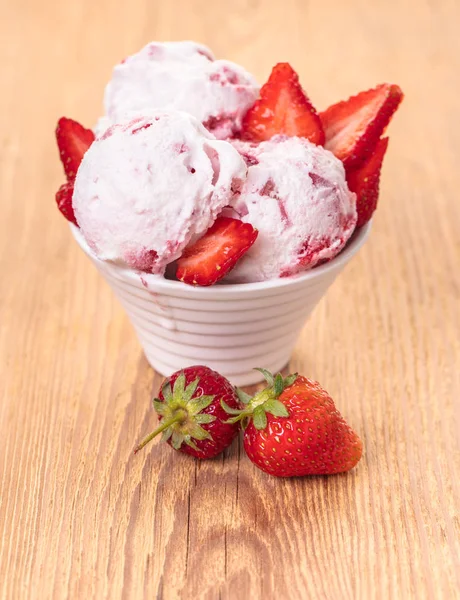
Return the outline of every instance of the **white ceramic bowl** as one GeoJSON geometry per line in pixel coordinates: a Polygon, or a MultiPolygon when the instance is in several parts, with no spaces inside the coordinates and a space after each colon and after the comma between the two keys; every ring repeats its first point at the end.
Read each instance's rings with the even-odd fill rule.
{"type": "Polygon", "coordinates": [[[111,286],[115,294],[125,309],[135,329],[148,361],[156,371],[166,376],[179,369],[195,364],[203,364],[218,371],[236,385],[247,385],[259,382],[262,376],[253,367],[262,367],[274,372],[280,370],[287,364],[304,323],[336,277],[364,243],[371,227],[369,223],[356,233],[344,251],[328,263],[296,276],[257,283],[224,285],[202,288],[189,286],[181,282],[167,280],[159,276],[136,272],[127,268],[99,260],[88,247],[78,228],[71,225],[72,233],[79,244],[111,286]]]}

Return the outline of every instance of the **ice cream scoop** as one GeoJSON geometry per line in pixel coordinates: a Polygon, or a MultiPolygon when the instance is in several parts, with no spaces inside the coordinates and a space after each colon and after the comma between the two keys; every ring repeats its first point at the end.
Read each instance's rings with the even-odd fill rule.
{"type": "Polygon", "coordinates": [[[259,90],[258,84],[251,74],[237,64],[224,60],[215,60],[211,51],[205,46],[189,41],[184,42],[150,43],[137,53],[127,58],[115,67],[111,80],[106,87],[104,100],[106,116],[101,119],[97,127],[98,134],[110,124],[131,115],[142,114],[153,109],[173,109],[188,112],[194,116],[220,140],[229,137],[240,131],[242,118],[249,107],[256,100],[259,90]]]}
{"type": "Polygon", "coordinates": [[[74,212],[84,238],[99,259],[129,266],[134,269],[154,273],[163,273],[166,265],[179,257],[186,245],[209,228],[222,208],[232,202],[235,190],[240,188],[247,172],[245,162],[236,149],[227,142],[217,140],[191,115],[177,111],[160,112],[114,124],[93,143],[84,156],[77,173],[73,198],[74,212]]]}
{"type": "Polygon", "coordinates": [[[301,138],[276,136],[270,140],[256,144],[239,141],[232,142],[248,163],[248,174],[233,209],[243,221],[251,223],[259,232],[258,238],[252,247],[225,279],[227,283],[257,282],[295,274],[311,268],[336,256],[342,249],[355,229],[357,217],[355,196],[347,187],[343,165],[332,153],[301,138]]]}

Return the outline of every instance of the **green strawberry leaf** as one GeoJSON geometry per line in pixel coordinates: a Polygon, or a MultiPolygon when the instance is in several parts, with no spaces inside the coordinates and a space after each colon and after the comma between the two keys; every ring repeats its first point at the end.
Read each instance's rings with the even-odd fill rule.
{"type": "Polygon", "coordinates": [[[266,412],[271,414],[277,417],[288,417],[289,413],[286,407],[281,401],[273,399],[268,401],[264,403],[263,408],[266,412]]]}
{"type": "Polygon", "coordinates": [[[240,409],[236,409],[231,407],[226,404],[224,400],[221,400],[220,403],[225,412],[231,415],[240,415],[242,411],[240,409]]]}
{"type": "Polygon", "coordinates": [[[264,406],[259,406],[255,408],[253,415],[253,422],[255,427],[259,430],[264,429],[267,425],[267,419],[265,411],[263,407],[264,406]]]}
{"type": "Polygon", "coordinates": [[[195,419],[196,423],[201,424],[199,425],[211,423],[216,420],[216,417],[212,415],[204,413],[205,414],[200,414],[196,415],[195,419]]]}
{"type": "Polygon", "coordinates": [[[273,388],[274,393],[276,397],[280,396],[284,389],[284,381],[282,375],[278,373],[275,378],[273,388]]]}
{"type": "Polygon", "coordinates": [[[212,440],[212,437],[210,433],[204,429],[197,423],[196,422],[194,423],[190,423],[188,430],[188,434],[191,438],[199,440],[209,439],[212,440]]]}
{"type": "Polygon", "coordinates": [[[167,442],[171,437],[173,433],[173,432],[172,428],[169,428],[162,432],[162,440],[163,442],[167,442]]]}
{"type": "Polygon", "coordinates": [[[197,378],[185,388],[185,390],[183,398],[185,402],[190,402],[198,386],[199,382],[199,378],[197,378]]]}
{"type": "Polygon", "coordinates": [[[163,385],[162,390],[163,396],[165,400],[165,402],[170,402],[173,398],[171,387],[171,385],[169,381],[168,381],[163,385]]]}
{"type": "Polygon", "coordinates": [[[163,402],[158,399],[153,399],[153,404],[154,408],[158,415],[163,416],[165,415],[165,413],[168,409],[168,408],[165,402],[163,402]]]}
{"type": "Polygon", "coordinates": [[[274,383],[274,378],[272,374],[268,370],[261,368],[256,368],[253,370],[256,370],[260,372],[263,375],[269,386],[273,387],[274,383]]]}
{"type": "Polygon", "coordinates": [[[236,393],[240,401],[244,404],[248,404],[252,397],[241,389],[240,388],[236,388],[236,393]]]}
{"type": "Polygon", "coordinates": [[[284,379],[284,387],[285,389],[290,386],[294,383],[298,376],[298,373],[295,373],[288,376],[284,379]]]}
{"type": "Polygon", "coordinates": [[[186,380],[184,372],[182,371],[180,375],[177,378],[174,384],[174,388],[173,393],[175,398],[182,399],[184,395],[185,389],[185,384],[186,380]]]}
{"type": "Polygon", "coordinates": [[[197,415],[211,404],[215,396],[209,395],[202,395],[190,401],[187,407],[188,411],[192,416],[197,415]]]}
{"type": "Polygon", "coordinates": [[[172,439],[171,440],[172,446],[175,450],[179,450],[179,449],[184,441],[184,439],[185,439],[183,434],[177,431],[174,431],[172,435],[172,439]]]}
{"type": "Polygon", "coordinates": [[[241,415],[237,415],[239,416],[232,417],[224,421],[223,422],[227,424],[233,424],[238,422],[242,420],[241,415]]]}
{"type": "Polygon", "coordinates": [[[199,449],[195,443],[194,443],[190,437],[191,436],[185,436],[184,440],[186,444],[187,445],[197,451],[199,451],[199,449]]]}

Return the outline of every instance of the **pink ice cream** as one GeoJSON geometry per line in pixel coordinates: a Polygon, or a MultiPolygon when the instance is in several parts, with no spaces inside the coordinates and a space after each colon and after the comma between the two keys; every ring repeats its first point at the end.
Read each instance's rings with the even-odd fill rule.
{"type": "Polygon", "coordinates": [[[134,269],[163,274],[166,265],[179,257],[187,244],[210,228],[221,209],[232,202],[235,190],[241,186],[247,172],[244,160],[230,143],[217,140],[191,115],[177,111],[159,112],[142,117],[138,117],[112,126],[93,143],[85,155],[77,173],[73,198],[74,211],[82,233],[88,244],[100,259],[126,265],[134,269]]]}
{"type": "Polygon", "coordinates": [[[139,52],[129,57],[114,68],[112,78],[106,87],[104,100],[106,115],[98,124],[97,133],[101,132],[111,124],[115,123],[129,115],[141,115],[154,109],[180,110],[192,114],[210,131],[219,139],[227,138],[237,133],[241,128],[242,117],[258,96],[259,88],[256,79],[240,66],[227,60],[215,60],[211,51],[205,46],[189,41],[184,42],[150,43],[139,52]]]}
{"type": "Polygon", "coordinates": [[[348,191],[343,164],[332,153],[301,138],[277,136],[258,145],[245,142],[233,142],[234,147],[238,149],[248,164],[248,174],[234,207],[241,220],[250,223],[259,230],[258,238],[253,246],[226,277],[224,283],[256,282],[295,274],[313,267],[336,256],[342,249],[354,231],[357,219],[355,194],[348,191]]]}

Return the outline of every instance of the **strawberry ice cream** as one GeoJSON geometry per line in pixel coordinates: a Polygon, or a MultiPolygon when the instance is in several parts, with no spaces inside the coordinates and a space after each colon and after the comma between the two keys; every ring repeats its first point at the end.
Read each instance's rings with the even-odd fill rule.
{"type": "Polygon", "coordinates": [[[152,273],[163,273],[166,265],[179,257],[186,246],[210,227],[224,206],[231,204],[235,190],[240,188],[247,172],[245,162],[234,147],[227,142],[217,140],[192,116],[179,111],[159,112],[135,118],[112,126],[94,142],[84,156],[77,173],[73,197],[73,208],[83,236],[98,258],[152,273]]]}
{"type": "Polygon", "coordinates": [[[262,88],[241,66],[215,58],[207,47],[190,41],[178,42],[153,42],[115,67],[105,92],[105,115],[99,121],[95,134],[72,119],[61,117],[55,133],[66,179],[56,193],[58,209],[80,232],[98,259],[174,279],[196,287],[225,283],[252,283],[293,276],[329,261],[342,251],[356,228],[362,227],[370,220],[377,205],[381,167],[389,139],[380,137],[404,95],[397,85],[384,83],[318,112],[302,86],[297,73],[289,63],[276,63],[262,88]]]}
{"type": "Polygon", "coordinates": [[[208,47],[189,41],[184,42],[150,43],[139,52],[127,58],[114,68],[113,75],[105,90],[105,116],[98,124],[96,132],[100,133],[110,124],[115,123],[129,115],[142,115],[153,109],[181,110],[192,114],[210,131],[220,140],[233,135],[240,131],[244,114],[257,98],[259,90],[256,80],[244,69],[238,65],[226,60],[216,60],[208,47]]]}
{"type": "Polygon", "coordinates": [[[313,267],[336,256],[342,249],[354,231],[357,219],[355,194],[349,191],[342,162],[323,148],[298,137],[275,136],[272,140],[257,144],[238,141],[232,142],[248,163],[248,174],[234,207],[237,215],[245,222],[251,223],[259,232],[258,238],[252,247],[225,279],[226,283],[238,283],[262,281],[295,274],[313,267]]]}

